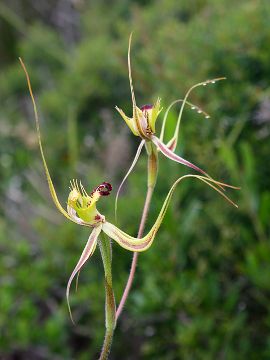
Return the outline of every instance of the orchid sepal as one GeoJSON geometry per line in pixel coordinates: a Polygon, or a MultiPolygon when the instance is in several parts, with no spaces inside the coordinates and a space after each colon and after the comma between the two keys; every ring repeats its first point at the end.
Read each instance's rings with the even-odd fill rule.
{"type": "Polygon", "coordinates": [[[124,112],[124,111],[116,106],[115,109],[116,107],[116,109],[124,120],[132,132],[135,136],[140,136],[140,135],[136,128],[136,122],[135,124],[133,118],[129,118],[124,112]]]}
{"type": "Polygon", "coordinates": [[[121,190],[126,180],[133,170],[138,160],[141,153],[142,147],[144,146],[145,142],[145,140],[141,140],[141,142],[139,145],[137,150],[133,161],[126,174],[120,184],[117,191],[115,199],[115,220],[117,223],[117,214],[118,200],[120,193],[121,190]]]}
{"type": "Polygon", "coordinates": [[[70,287],[74,278],[80,271],[84,265],[87,260],[92,256],[96,248],[97,242],[98,237],[102,229],[102,224],[98,224],[100,225],[94,228],[90,235],[83,251],[80,258],[71,275],[68,281],[68,283],[66,289],[66,296],[70,317],[73,323],[74,323],[69,302],[69,299],[70,287]]]}
{"type": "Polygon", "coordinates": [[[132,76],[131,67],[131,62],[130,55],[131,49],[132,33],[131,33],[129,38],[128,55],[128,69],[129,77],[130,87],[132,102],[133,112],[133,116],[132,118],[134,122],[134,126],[136,129],[136,130],[143,139],[144,137],[144,132],[141,126],[140,117],[138,114],[139,110],[139,109],[136,104],[136,100],[134,91],[133,86],[132,76]]]}
{"type": "Polygon", "coordinates": [[[203,174],[204,175],[208,176],[206,172],[187,160],[179,156],[172,151],[162,142],[155,136],[153,136],[151,137],[152,141],[163,154],[164,155],[168,158],[178,163],[180,163],[197,171],[203,174]]]}
{"type": "Polygon", "coordinates": [[[144,237],[140,238],[136,238],[131,236],[120,229],[114,225],[106,221],[102,224],[102,230],[112,239],[116,241],[119,245],[127,250],[134,252],[142,252],[147,250],[152,244],[166,213],[168,207],[173,194],[178,184],[183,180],[189,178],[194,178],[199,180],[205,183],[215,190],[228,201],[228,202],[237,207],[237,205],[230,199],[219,189],[215,185],[223,187],[228,187],[234,189],[239,189],[239,188],[210,179],[204,176],[189,174],[181,177],[175,181],[167,195],[157,218],[154,224],[148,233],[144,237]]]}
{"type": "Polygon", "coordinates": [[[40,129],[38,111],[37,113],[37,108],[35,100],[33,93],[29,75],[24,63],[20,57],[19,60],[23,69],[25,73],[28,87],[33,107],[35,120],[36,129],[38,138],[38,142],[41,155],[44,169],[49,188],[50,193],[53,201],[56,207],[60,212],[63,215],[68,219],[80,225],[88,226],[90,225],[83,221],[78,222],[70,216],[70,214],[64,209],[59,200],[49,171],[44,153],[40,129]]]}

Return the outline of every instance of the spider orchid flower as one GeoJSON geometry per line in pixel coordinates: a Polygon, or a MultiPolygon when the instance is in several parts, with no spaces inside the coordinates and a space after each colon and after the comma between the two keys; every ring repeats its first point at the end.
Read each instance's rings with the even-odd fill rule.
{"type": "MultiPolygon", "coordinates": [[[[215,181],[204,176],[190,174],[183,176],[175,181],[165,199],[161,209],[153,225],[149,231],[144,237],[140,238],[133,237],[123,231],[113,224],[107,221],[104,215],[100,214],[96,208],[96,204],[100,197],[109,195],[113,187],[109,183],[104,182],[93,190],[89,195],[82,184],[75,180],[71,181],[71,186],[67,204],[67,212],[69,220],[81,225],[90,227],[92,230],[87,242],[77,263],[68,281],[66,291],[66,295],[70,316],[73,321],[69,303],[69,298],[70,288],[73,280],[79,273],[86,262],[90,258],[94,252],[98,241],[98,237],[102,231],[111,239],[112,239],[125,249],[134,252],[141,252],[145,251],[151,246],[158,231],[165,215],[170,201],[177,185],[183,180],[187,178],[195,178],[205,183],[221,194],[227,201],[237,207],[216,185],[237,189],[237,188],[226,184],[215,181]]],[[[64,213],[65,211],[58,202],[56,193],[53,186],[51,178],[49,174],[45,159],[43,159],[48,182],[50,187],[52,198],[60,212],[64,213]]],[[[42,149],[42,145],[40,141],[40,149],[42,149]]]]}
{"type": "MultiPolygon", "coordinates": [[[[129,79],[132,102],[133,112],[132,117],[128,117],[122,110],[116,106],[116,109],[124,120],[134,135],[139,137],[142,139],[137,150],[135,157],[129,169],[121,183],[118,189],[116,197],[115,212],[117,208],[117,200],[121,189],[125,181],[133,169],[137,162],[143,147],[145,144],[148,155],[152,155],[152,175],[152,179],[156,179],[154,172],[157,171],[157,151],[160,151],[164,155],[171,160],[184,165],[200,173],[209,178],[211,178],[205,171],[189,161],[175,154],[175,150],[178,142],[178,138],[181,120],[184,108],[186,104],[206,118],[210,118],[210,115],[197,106],[192,104],[187,100],[192,90],[199,86],[205,86],[209,84],[213,84],[217,81],[225,79],[224,77],[217,78],[209,80],[196,84],[190,88],[183,99],[178,99],[172,102],[166,111],[163,120],[160,136],[158,138],[155,134],[155,125],[158,117],[162,110],[160,97],[158,98],[154,105],[148,104],[141,107],[137,107],[133,86],[130,55],[131,47],[132,33],[129,38],[128,57],[128,65],[129,79]],[[169,111],[176,103],[182,103],[176,125],[174,134],[167,144],[163,142],[165,127],[169,111]]],[[[149,161],[151,171],[151,160],[150,163],[149,161]]]]}
{"type": "Polygon", "coordinates": [[[112,186],[107,182],[102,183],[89,193],[85,189],[83,185],[74,179],[70,182],[70,190],[67,201],[67,210],[64,209],[59,200],[52,180],[44,153],[41,137],[38,113],[28,73],[22,60],[20,59],[21,64],[25,72],[29,90],[33,106],[39,147],[46,176],[51,196],[56,208],[69,220],[79,225],[91,228],[91,233],[79,259],[67,283],[66,294],[69,312],[72,320],[72,317],[69,302],[69,297],[70,287],[75,276],[78,275],[85,263],[92,255],[95,251],[99,235],[102,231],[111,239],[112,239],[125,249],[134,252],[141,252],[145,251],[151,246],[158,231],[165,215],[170,201],[177,185],[183,180],[189,178],[195,178],[205,183],[222,195],[230,203],[237,207],[217,186],[227,187],[237,189],[236,187],[221,183],[202,175],[185,175],[175,181],[167,195],[160,211],[153,225],[149,231],[144,237],[140,238],[133,237],[123,231],[113,224],[107,221],[105,217],[98,211],[96,206],[98,201],[101,197],[108,196],[112,190],[112,186]]]}

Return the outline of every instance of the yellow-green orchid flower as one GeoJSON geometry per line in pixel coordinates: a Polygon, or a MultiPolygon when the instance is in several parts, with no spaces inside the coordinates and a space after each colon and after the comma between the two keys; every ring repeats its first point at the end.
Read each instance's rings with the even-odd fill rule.
{"type": "Polygon", "coordinates": [[[58,210],[69,220],[77,224],[91,228],[91,232],[87,242],[82,252],[81,256],[72,273],[68,281],[66,292],[67,301],[70,314],[69,297],[70,287],[74,278],[80,271],[86,262],[95,251],[99,235],[102,231],[121,246],[127,250],[134,252],[142,252],[148,249],[152,244],[156,234],[162,222],[165,215],[171,198],[177,185],[183,180],[189,178],[195,178],[205,183],[221,194],[227,200],[232,204],[236,206],[217,186],[227,187],[235,189],[237,188],[200,175],[185,175],[175,181],[167,195],[155,222],[150,230],[144,237],[140,238],[133,237],[123,231],[113,224],[107,221],[104,215],[98,212],[96,205],[100,197],[109,195],[113,187],[109,183],[105,182],[95,188],[91,193],[87,193],[83,185],[76,180],[72,180],[70,190],[67,201],[67,210],[65,210],[59,201],[55,190],[47,164],[43,149],[40,131],[38,113],[29,77],[24,64],[20,58],[21,64],[25,72],[29,90],[33,106],[39,146],[45,172],[48,183],[51,196],[54,203],[58,210]]]}
{"type": "Polygon", "coordinates": [[[181,163],[201,173],[206,174],[203,170],[190,162],[176,155],[173,156],[172,153],[175,149],[178,141],[178,135],[183,111],[186,104],[199,113],[203,114],[207,118],[211,117],[207,113],[197,106],[192,104],[187,100],[192,90],[199,86],[205,86],[209,84],[213,84],[218,81],[226,78],[222,77],[209,80],[193,85],[187,92],[184,98],[173,101],[168,108],[163,119],[161,133],[159,139],[155,134],[155,126],[158,115],[162,112],[161,104],[161,100],[159,97],[154,105],[148,104],[141,107],[137,107],[133,85],[130,54],[131,50],[132,33],[129,38],[128,55],[128,67],[129,79],[133,112],[132,117],[128,117],[124,112],[124,111],[116,106],[116,109],[122,117],[134,135],[142,138],[145,142],[149,141],[153,142],[162,153],[174,161],[181,163]],[[182,103],[177,122],[174,134],[171,140],[166,144],[163,143],[166,122],[169,111],[175,103],[182,103]]]}
{"type": "Polygon", "coordinates": [[[137,150],[134,160],[118,189],[116,197],[115,210],[117,207],[117,200],[123,184],[133,169],[140,155],[142,149],[145,144],[148,153],[160,151],[162,153],[168,158],[176,162],[184,165],[210,178],[211,178],[206,172],[194,164],[174,153],[177,145],[181,120],[184,108],[186,104],[199,113],[203,114],[206,118],[210,118],[209,114],[187,100],[192,90],[199,86],[204,86],[215,83],[217,81],[225,79],[224,77],[217,78],[209,80],[196,84],[190,88],[183,99],[178,99],[172,102],[166,111],[163,120],[160,137],[155,136],[155,126],[158,115],[161,113],[162,109],[160,103],[161,101],[159,97],[154,105],[145,105],[141,107],[137,107],[133,85],[130,54],[131,50],[132,33],[129,38],[128,55],[128,70],[133,112],[132,117],[128,117],[123,111],[116,106],[116,109],[122,117],[134,135],[142,138],[142,140],[137,150]],[[176,103],[182,103],[176,125],[174,135],[166,145],[163,141],[167,117],[170,110],[176,103]]]}

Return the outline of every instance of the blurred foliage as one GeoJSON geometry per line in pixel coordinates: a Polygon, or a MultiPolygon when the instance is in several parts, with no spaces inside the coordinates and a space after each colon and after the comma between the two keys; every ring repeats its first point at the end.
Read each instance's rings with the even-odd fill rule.
{"type": "MultiPolygon", "coordinates": [[[[128,167],[138,141],[131,136],[114,108],[115,104],[131,112],[127,70],[127,45],[129,33],[134,30],[132,53],[133,74],[138,103],[149,103],[161,95],[164,107],[177,98],[182,97],[191,85],[210,78],[226,76],[227,80],[195,90],[190,99],[211,114],[211,119],[205,119],[188,108],[184,114],[178,153],[205,169],[215,178],[242,187],[230,196],[240,205],[238,210],[231,207],[217,194],[195,181],[184,181],[177,191],[161,229],[151,249],[139,257],[136,281],[115,335],[111,359],[270,359],[270,254],[269,231],[270,197],[269,137],[270,133],[270,2],[265,0],[167,0],[147,1],[116,0],[109,5],[107,1],[61,1],[8,0],[0,2],[0,148],[1,183],[0,232],[1,261],[0,266],[0,357],[4,359],[95,359],[103,338],[104,305],[102,269],[97,251],[81,274],[78,292],[73,291],[71,299],[77,326],[72,326],[68,316],[65,295],[66,283],[87,238],[87,230],[68,224],[55,210],[49,195],[38,150],[31,105],[24,76],[17,59],[21,55],[29,69],[41,116],[43,139],[50,168],[61,199],[65,202],[70,178],[80,178],[90,189],[105,180],[117,185],[128,167]]],[[[125,188],[119,204],[120,226],[131,234],[136,234],[146,188],[146,158],[142,157],[125,188]]],[[[160,174],[147,225],[152,223],[172,182],[187,170],[160,157],[160,174]]],[[[114,245],[113,267],[116,293],[118,301],[130,267],[131,254],[114,245]]],[[[101,204],[102,211],[113,221],[113,196],[101,204]]],[[[168,134],[172,133],[177,114],[176,107],[169,116],[168,134]]]]}

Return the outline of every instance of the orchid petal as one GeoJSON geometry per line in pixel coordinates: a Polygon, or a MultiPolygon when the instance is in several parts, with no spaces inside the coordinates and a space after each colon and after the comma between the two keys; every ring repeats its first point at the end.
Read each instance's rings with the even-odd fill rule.
{"type": "MultiPolygon", "coordinates": [[[[162,126],[159,139],[163,142],[163,141],[167,119],[169,112],[174,105],[178,103],[183,103],[184,101],[184,99],[177,99],[170,104],[166,111],[163,119],[162,126]]],[[[204,111],[204,110],[190,102],[186,100],[186,104],[190,106],[192,110],[197,110],[197,112],[202,113],[205,117],[206,118],[210,118],[210,115],[204,111]]],[[[174,152],[177,145],[177,139],[174,133],[174,135],[169,141],[167,144],[167,146],[170,150],[174,152]]]]}
{"type": "Polygon", "coordinates": [[[173,138],[175,138],[176,144],[175,146],[177,146],[178,138],[179,134],[179,130],[184,107],[187,102],[188,97],[194,88],[195,89],[196,87],[203,86],[213,83],[213,84],[218,81],[226,79],[225,77],[219,77],[221,78],[216,78],[204,81],[205,82],[201,82],[192,86],[187,92],[182,103],[182,105],[180,109],[176,126],[173,138]]]}
{"type": "Polygon", "coordinates": [[[100,226],[95,227],[91,233],[84,249],[79,260],[70,277],[68,281],[67,287],[66,290],[66,295],[69,313],[72,321],[74,323],[69,302],[69,297],[70,287],[73,280],[77,273],[79,273],[81,269],[85,263],[94,252],[96,248],[97,243],[97,239],[101,231],[102,227],[102,225],[98,225],[100,226]]]}
{"type": "MultiPolygon", "coordinates": [[[[156,136],[152,136],[151,138],[153,142],[162,153],[168,158],[178,163],[180,163],[197,171],[208,177],[209,179],[213,180],[214,179],[203,170],[198,167],[192,163],[175,154],[174,152],[170,150],[170,148],[160,141],[156,136]]],[[[221,189],[225,191],[223,186],[218,184],[218,185],[221,189]]],[[[174,143],[170,144],[173,145],[173,144],[174,143]]]]}
{"type": "Polygon", "coordinates": [[[160,140],[163,142],[165,131],[165,130],[167,119],[169,112],[173,106],[177,103],[185,101],[182,99],[178,99],[174,101],[170,104],[166,110],[162,123],[162,126],[160,134],[160,140]]]}
{"type": "Polygon", "coordinates": [[[19,60],[24,71],[26,76],[29,91],[33,106],[35,119],[37,133],[38,137],[38,141],[41,155],[45,172],[50,191],[53,201],[57,208],[64,216],[70,220],[75,222],[66,211],[62,206],[59,201],[53,184],[47,164],[44,153],[42,143],[40,129],[39,122],[39,118],[37,110],[37,108],[31,85],[30,78],[28,74],[27,70],[21,58],[19,58],[19,60]]]}
{"type": "Polygon", "coordinates": [[[174,161],[180,163],[189,167],[207,176],[209,175],[206,172],[190,162],[177,155],[173,152],[162,142],[155,136],[152,136],[151,139],[153,142],[157,147],[165,156],[174,161]]]}
{"type": "Polygon", "coordinates": [[[134,159],[128,171],[122,181],[118,188],[116,195],[115,202],[115,220],[117,220],[117,212],[118,198],[123,185],[128,177],[132,171],[137,162],[141,152],[142,148],[145,143],[145,140],[142,140],[138,148],[134,159]]]}
{"type": "Polygon", "coordinates": [[[165,215],[170,201],[176,187],[182,179],[191,178],[196,178],[205,183],[214,189],[228,201],[232,204],[237,207],[229,198],[218,189],[215,185],[233,188],[234,189],[238,189],[238,188],[216,181],[203,176],[197,175],[185,175],[175,181],[166,197],[162,207],[158,216],[154,224],[148,234],[141,238],[136,238],[129,235],[114,225],[108,222],[105,222],[102,227],[103,231],[111,238],[116,241],[119,245],[126,249],[130,251],[137,252],[141,252],[146,250],[150,247],[161,224],[165,215]]]}

